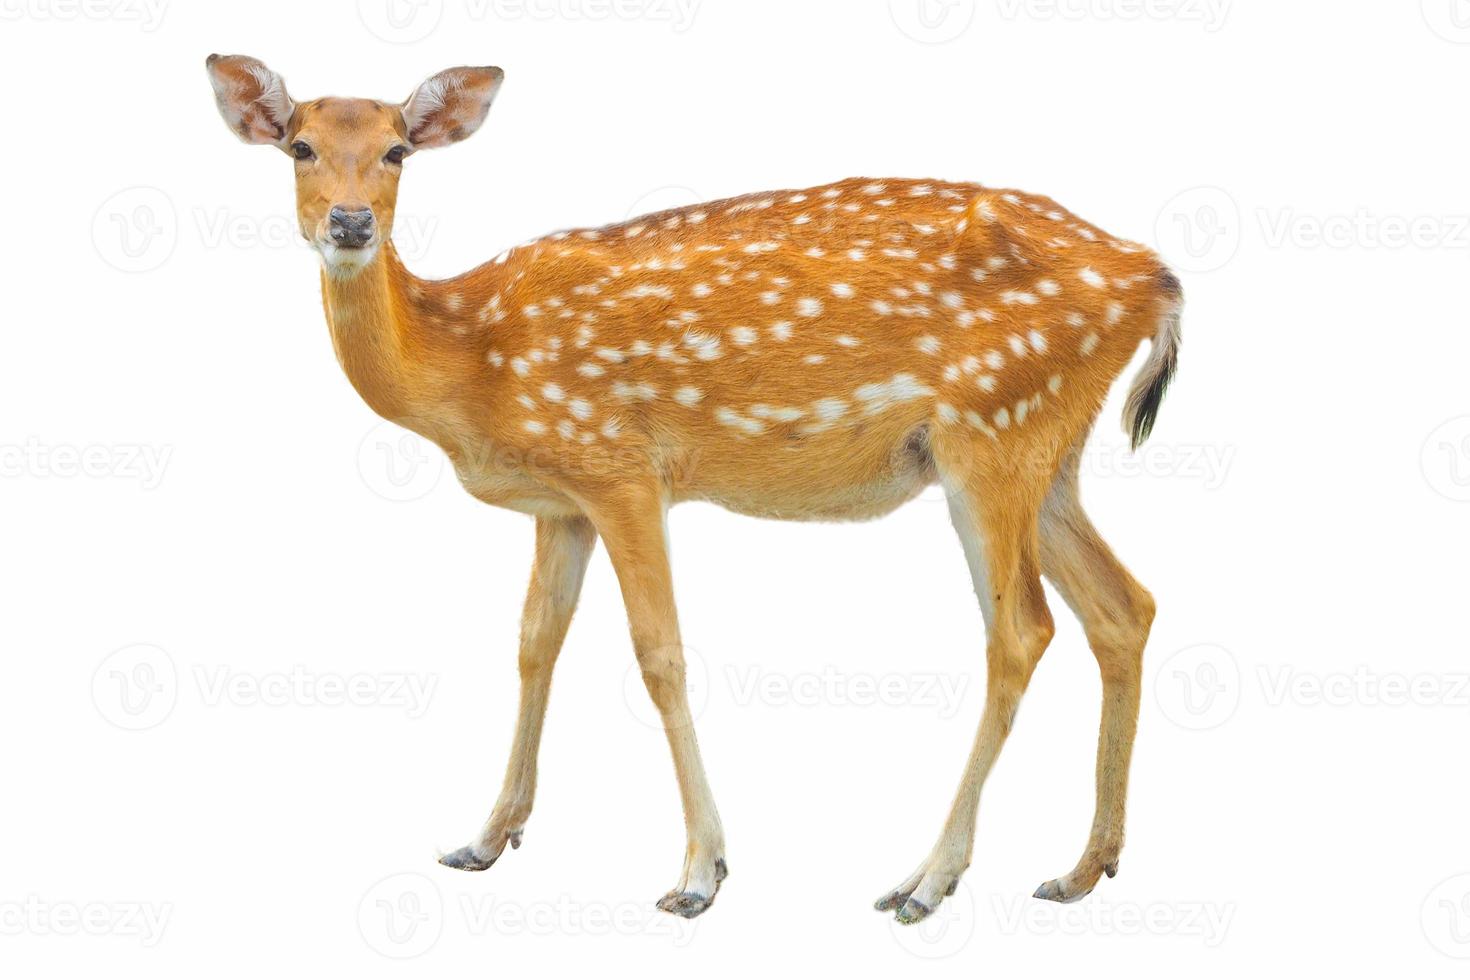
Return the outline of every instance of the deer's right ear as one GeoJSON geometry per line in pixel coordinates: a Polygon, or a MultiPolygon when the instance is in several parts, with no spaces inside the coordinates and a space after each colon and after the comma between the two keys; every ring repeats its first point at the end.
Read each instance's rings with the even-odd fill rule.
{"type": "Polygon", "coordinates": [[[286,91],[282,78],[257,59],[244,56],[211,54],[206,63],[220,113],[231,130],[245,143],[274,145],[285,148],[288,125],[294,106],[286,91]]]}

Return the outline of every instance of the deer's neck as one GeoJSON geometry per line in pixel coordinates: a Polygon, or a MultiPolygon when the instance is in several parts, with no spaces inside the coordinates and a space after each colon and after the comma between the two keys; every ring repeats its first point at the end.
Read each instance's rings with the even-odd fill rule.
{"type": "Polygon", "coordinates": [[[435,418],[445,392],[461,390],[472,359],[462,342],[436,322],[433,301],[436,284],[415,278],[405,267],[390,244],[384,243],[371,263],[348,277],[322,272],[324,306],[335,352],[350,382],[370,407],[381,416],[408,424],[408,420],[435,418]]]}

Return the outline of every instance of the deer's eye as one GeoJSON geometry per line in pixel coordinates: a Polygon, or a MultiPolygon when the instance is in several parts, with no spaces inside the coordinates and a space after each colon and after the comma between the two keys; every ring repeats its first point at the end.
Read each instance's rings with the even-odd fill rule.
{"type": "Polygon", "coordinates": [[[306,143],[301,141],[297,141],[292,144],[290,148],[294,157],[299,160],[309,160],[315,157],[313,149],[306,143]]]}
{"type": "Polygon", "coordinates": [[[398,145],[393,147],[386,153],[384,158],[387,163],[397,165],[401,164],[409,152],[408,148],[402,145],[398,145]]]}

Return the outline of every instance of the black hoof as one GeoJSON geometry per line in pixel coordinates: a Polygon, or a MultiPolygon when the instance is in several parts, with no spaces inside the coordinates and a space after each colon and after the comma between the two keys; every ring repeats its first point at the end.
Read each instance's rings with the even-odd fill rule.
{"type": "Polygon", "coordinates": [[[908,925],[918,923],[932,914],[933,909],[910,897],[898,911],[895,917],[900,924],[908,925]]]}
{"type": "Polygon", "coordinates": [[[696,918],[712,905],[722,883],[728,875],[728,868],[724,859],[717,859],[715,866],[715,887],[712,895],[704,896],[690,892],[670,892],[657,902],[657,909],[688,919],[696,918]]]}
{"type": "Polygon", "coordinates": [[[713,902],[713,896],[703,896],[692,893],[675,893],[671,892],[658,901],[657,906],[662,911],[688,919],[697,917],[709,908],[713,902]]]}
{"type": "Polygon", "coordinates": [[[495,858],[482,858],[473,847],[465,847],[439,858],[439,864],[455,869],[474,872],[483,871],[491,867],[495,862],[495,858]]]}

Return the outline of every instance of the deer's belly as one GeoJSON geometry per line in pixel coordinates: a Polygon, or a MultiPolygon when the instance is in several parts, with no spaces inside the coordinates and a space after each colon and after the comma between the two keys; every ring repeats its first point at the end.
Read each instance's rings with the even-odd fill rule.
{"type": "Polygon", "coordinates": [[[491,505],[538,516],[553,517],[566,517],[575,516],[582,513],[569,498],[534,479],[512,469],[490,465],[475,465],[458,458],[455,462],[456,473],[463,487],[475,498],[491,505]]]}
{"type": "Polygon", "coordinates": [[[785,520],[854,521],[881,517],[918,496],[938,478],[931,459],[922,444],[899,446],[888,458],[877,460],[815,460],[794,452],[785,459],[740,460],[729,466],[709,461],[679,497],[713,502],[739,514],[785,520]]]}
{"type": "Polygon", "coordinates": [[[835,489],[827,493],[784,492],[780,489],[755,492],[745,488],[716,489],[699,495],[697,499],[703,499],[740,514],[769,519],[803,521],[862,521],[884,516],[921,494],[932,481],[895,480],[835,489]]]}

